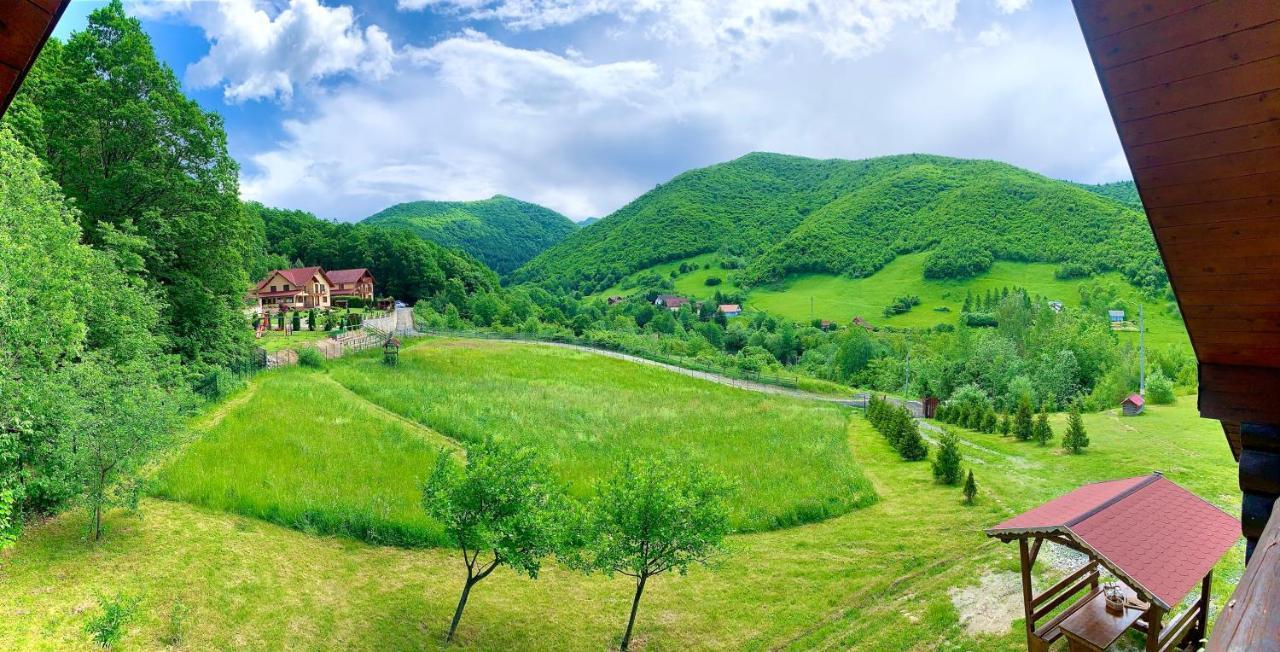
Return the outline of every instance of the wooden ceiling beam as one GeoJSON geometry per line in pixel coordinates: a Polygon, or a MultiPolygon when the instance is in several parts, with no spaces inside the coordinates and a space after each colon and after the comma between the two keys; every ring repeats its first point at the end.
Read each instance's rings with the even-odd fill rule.
{"type": "Polygon", "coordinates": [[[1268,23],[1171,51],[1159,57],[1143,59],[1103,71],[1104,82],[1112,93],[1120,95],[1184,80],[1264,59],[1280,49],[1280,38],[1273,24],[1268,23]]]}
{"type": "Polygon", "coordinates": [[[0,6],[0,117],[6,111],[22,81],[43,45],[47,40],[70,0],[5,0],[0,6]]]}
{"type": "Polygon", "coordinates": [[[1125,64],[1177,50],[1280,19],[1280,4],[1272,0],[1216,0],[1136,26],[1130,29],[1100,37],[1091,37],[1091,30],[1086,31],[1086,38],[1097,67],[1103,71],[1125,64]]]}
{"type": "Polygon", "coordinates": [[[1081,20],[1086,20],[1095,27],[1092,37],[1096,39],[1123,31],[1209,3],[1214,0],[1076,0],[1075,5],[1081,20]]]}

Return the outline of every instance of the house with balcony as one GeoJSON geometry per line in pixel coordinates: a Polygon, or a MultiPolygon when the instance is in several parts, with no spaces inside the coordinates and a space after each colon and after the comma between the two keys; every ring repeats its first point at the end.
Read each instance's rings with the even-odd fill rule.
{"type": "Polygon", "coordinates": [[[354,269],[332,270],[325,273],[331,283],[330,295],[333,300],[349,299],[353,298],[371,302],[374,297],[374,286],[375,280],[371,273],[365,268],[358,268],[354,269]]]}
{"type": "Polygon", "coordinates": [[[274,270],[256,285],[249,297],[257,301],[258,313],[317,308],[326,309],[331,306],[331,295],[332,281],[321,267],[304,267],[279,270],[274,270]]]}

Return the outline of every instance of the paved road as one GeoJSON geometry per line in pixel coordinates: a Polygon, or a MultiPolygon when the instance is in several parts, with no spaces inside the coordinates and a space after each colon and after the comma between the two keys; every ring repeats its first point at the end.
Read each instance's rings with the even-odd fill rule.
{"type": "Polygon", "coordinates": [[[363,325],[367,328],[375,329],[385,334],[390,333],[401,336],[415,335],[412,308],[404,308],[397,308],[389,315],[364,320],[363,325]]]}

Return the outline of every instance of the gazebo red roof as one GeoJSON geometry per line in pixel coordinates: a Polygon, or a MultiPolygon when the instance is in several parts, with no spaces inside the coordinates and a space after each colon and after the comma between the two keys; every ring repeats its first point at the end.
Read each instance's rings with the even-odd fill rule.
{"type": "Polygon", "coordinates": [[[1240,536],[1239,521],[1156,472],[1150,475],[1086,485],[987,530],[987,535],[1006,538],[1027,534],[1063,534],[1094,554],[1104,566],[1167,609],[1178,603],[1211,569],[1240,536]]]}

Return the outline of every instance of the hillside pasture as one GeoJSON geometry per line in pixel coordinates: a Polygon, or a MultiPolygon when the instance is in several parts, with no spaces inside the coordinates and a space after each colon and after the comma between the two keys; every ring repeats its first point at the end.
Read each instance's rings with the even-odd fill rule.
{"type": "MultiPolygon", "coordinates": [[[[1048,300],[1060,300],[1067,306],[1080,307],[1079,288],[1087,279],[1059,280],[1054,277],[1055,264],[996,261],[990,271],[968,280],[932,280],[924,278],[923,267],[928,253],[900,255],[875,274],[863,279],[826,274],[802,274],[789,277],[784,282],[751,290],[747,299],[749,308],[761,310],[796,321],[809,322],[812,299],[813,318],[828,319],[846,326],[854,316],[860,316],[873,324],[912,328],[927,328],[938,324],[957,323],[967,291],[977,296],[1007,287],[1021,287],[1048,300]],[[890,317],[883,316],[882,311],[898,296],[917,295],[922,303],[908,312],[890,317]]],[[[1148,345],[1191,347],[1181,319],[1167,313],[1162,302],[1144,300],[1148,345]]],[[[1126,286],[1131,302],[1141,300],[1138,289],[1126,286]]],[[[1137,332],[1120,332],[1122,339],[1137,343],[1137,332]]],[[[1117,273],[1101,277],[1123,282],[1117,273]]],[[[1137,314],[1127,316],[1136,322],[1137,314]]]]}
{"type": "Polygon", "coordinates": [[[462,442],[491,436],[517,439],[541,450],[573,494],[583,497],[618,458],[631,453],[658,453],[690,458],[726,475],[738,485],[731,521],[737,531],[767,530],[825,519],[874,502],[876,496],[849,452],[844,433],[849,408],[779,396],[757,394],[610,357],[549,346],[468,340],[433,339],[402,350],[398,367],[388,370],[375,355],[356,356],[330,368],[332,378],[367,400],[462,442]]]}
{"type": "Polygon", "coordinates": [[[264,373],[249,389],[253,394],[231,406],[223,416],[196,430],[199,437],[156,475],[153,491],[157,496],[258,518],[311,533],[341,535],[376,543],[405,546],[448,545],[438,525],[426,517],[420,506],[420,485],[434,465],[438,451],[452,443],[423,428],[390,415],[357,398],[321,372],[294,367],[264,373]]]}
{"type": "MultiPolygon", "coordinates": [[[[730,537],[731,556],[718,566],[660,578],[647,592],[640,613],[637,645],[647,649],[1024,650],[1016,548],[985,537],[982,529],[1086,482],[1142,474],[1154,468],[1231,512],[1238,507],[1232,459],[1217,422],[1197,418],[1193,396],[1171,406],[1152,406],[1142,417],[1122,418],[1112,412],[1085,416],[1092,444],[1085,456],[1068,456],[1059,449],[961,430],[962,449],[980,484],[977,506],[963,506],[958,488],[935,484],[926,463],[904,463],[860,415],[847,420],[846,442],[881,497],[874,505],[807,526],[730,537]],[[965,625],[974,612],[958,595],[977,590],[987,593],[982,614],[996,629],[982,634],[965,625]]],[[[83,628],[99,592],[121,591],[140,599],[138,618],[127,627],[123,649],[161,648],[175,603],[191,611],[182,632],[186,649],[440,650],[461,579],[455,550],[405,550],[308,535],[237,515],[176,502],[144,500],[137,514],[117,510],[108,516],[108,536],[97,545],[83,540],[84,513],[76,510],[34,526],[0,562],[0,638],[16,649],[92,650],[83,628]]],[[[632,594],[627,578],[585,577],[551,561],[535,581],[501,569],[475,592],[455,646],[470,649],[603,649],[617,645],[632,594]]],[[[1236,546],[1216,569],[1212,613],[1219,612],[1240,573],[1243,545],[1236,546]]],[[[1046,586],[1069,571],[1038,565],[1038,586],[1046,586]]],[[[1059,550],[1048,545],[1040,558],[1057,560],[1059,550]]]]}

